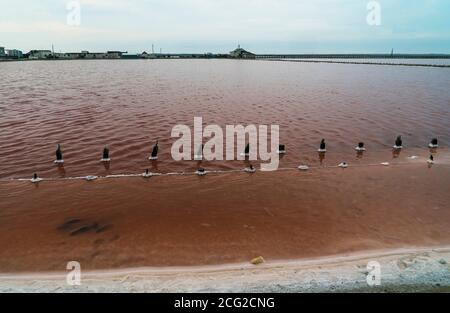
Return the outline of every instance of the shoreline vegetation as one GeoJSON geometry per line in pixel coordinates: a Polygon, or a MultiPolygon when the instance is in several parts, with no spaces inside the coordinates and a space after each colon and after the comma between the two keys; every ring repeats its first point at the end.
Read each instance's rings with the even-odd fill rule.
{"type": "Polygon", "coordinates": [[[245,263],[228,264],[208,266],[182,267],[133,268],[87,271],[82,271],[81,286],[70,286],[66,284],[66,272],[27,273],[17,274],[0,274],[0,292],[238,292],[362,292],[450,292],[450,246],[439,246],[437,247],[421,247],[370,251],[308,259],[273,261],[256,266],[245,263]],[[380,265],[380,286],[370,286],[367,282],[368,275],[367,264],[372,261],[377,261],[380,265]]]}

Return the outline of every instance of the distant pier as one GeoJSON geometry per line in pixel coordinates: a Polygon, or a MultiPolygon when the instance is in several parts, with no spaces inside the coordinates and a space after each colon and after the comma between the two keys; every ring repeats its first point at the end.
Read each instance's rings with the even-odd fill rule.
{"type": "Polygon", "coordinates": [[[450,54],[256,54],[256,59],[450,59],[450,54]]]}

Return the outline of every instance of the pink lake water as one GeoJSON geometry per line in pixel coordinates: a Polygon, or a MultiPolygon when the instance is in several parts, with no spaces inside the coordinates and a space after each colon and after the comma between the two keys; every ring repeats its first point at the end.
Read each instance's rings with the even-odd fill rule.
{"type": "MultiPolygon", "coordinates": [[[[356,160],[353,149],[357,142],[364,141],[370,152],[389,151],[397,135],[403,135],[405,147],[425,148],[432,137],[438,137],[442,146],[448,146],[450,139],[450,69],[330,64],[311,64],[287,62],[217,60],[81,60],[51,62],[41,61],[0,63],[2,81],[0,92],[0,178],[28,177],[34,172],[47,177],[138,172],[146,168],[161,172],[196,170],[197,162],[177,162],[172,159],[170,149],[175,139],[171,137],[171,130],[177,123],[193,127],[194,116],[202,117],[204,124],[280,125],[280,142],[287,145],[288,153],[281,161],[281,166],[293,166],[302,163],[319,164],[316,149],[322,137],[327,140],[329,152],[325,161],[332,164],[343,159],[356,160]],[[65,163],[63,168],[53,165],[54,152],[58,143],[62,145],[65,163]],[[160,141],[160,157],[156,165],[147,160],[155,140],[160,141]],[[107,169],[99,161],[104,145],[110,147],[112,162],[107,169]]],[[[216,161],[203,164],[208,169],[235,169],[244,167],[241,161],[216,161]]]]}

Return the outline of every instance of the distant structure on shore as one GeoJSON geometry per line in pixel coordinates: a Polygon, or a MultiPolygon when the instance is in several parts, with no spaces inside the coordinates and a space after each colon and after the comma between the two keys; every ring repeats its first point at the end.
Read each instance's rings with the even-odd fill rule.
{"type": "Polygon", "coordinates": [[[24,55],[30,59],[46,59],[51,57],[52,55],[52,51],[48,50],[31,50],[28,54],[24,55]]]}
{"type": "Polygon", "coordinates": [[[77,52],[59,53],[55,53],[49,50],[31,50],[26,56],[30,59],[34,60],[39,59],[120,59],[123,54],[128,52],[115,51],[101,52],[93,52],[85,51],[77,52]]]}
{"type": "Polygon", "coordinates": [[[3,59],[19,59],[23,58],[23,54],[22,51],[15,49],[5,49],[4,47],[0,47],[0,60],[3,59]]]}
{"type": "Polygon", "coordinates": [[[161,48],[158,53],[155,53],[153,44],[150,53],[145,51],[137,54],[128,54],[128,52],[118,51],[96,52],[83,51],[79,52],[54,52],[53,45],[51,50],[32,50],[24,55],[21,50],[14,49],[6,49],[0,46],[0,61],[29,60],[93,60],[108,59],[106,60],[117,59],[244,59],[248,60],[261,59],[450,59],[450,54],[394,54],[393,48],[390,53],[378,54],[256,54],[243,49],[240,45],[234,50],[227,54],[201,53],[197,54],[193,53],[163,53],[161,48]]]}
{"type": "Polygon", "coordinates": [[[220,59],[231,57],[227,54],[221,54],[205,53],[201,54],[189,53],[176,54],[168,53],[148,53],[145,51],[139,54],[126,54],[122,55],[121,59],[213,59],[211,58],[220,59]]]}
{"type": "Polygon", "coordinates": [[[244,59],[255,59],[256,57],[256,55],[252,53],[241,48],[239,44],[237,48],[237,49],[234,50],[229,53],[231,54],[229,54],[231,58],[244,59]]]}

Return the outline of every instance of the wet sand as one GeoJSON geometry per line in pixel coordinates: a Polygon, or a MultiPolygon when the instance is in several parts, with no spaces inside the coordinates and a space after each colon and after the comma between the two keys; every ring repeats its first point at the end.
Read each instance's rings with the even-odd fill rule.
{"type": "Polygon", "coordinates": [[[346,169],[325,168],[302,172],[295,170],[282,170],[274,172],[208,174],[205,178],[193,175],[154,177],[150,179],[134,178],[101,179],[93,182],[79,181],[45,181],[37,185],[26,182],[0,182],[0,194],[5,195],[0,203],[0,272],[64,271],[68,261],[78,260],[84,270],[144,267],[192,266],[249,262],[253,257],[262,256],[268,261],[320,257],[365,251],[450,244],[450,196],[448,192],[450,170],[447,153],[438,154],[441,161],[430,168],[426,163],[425,153],[411,162],[404,154],[400,162],[389,167],[377,166],[350,167],[346,169]]]}

